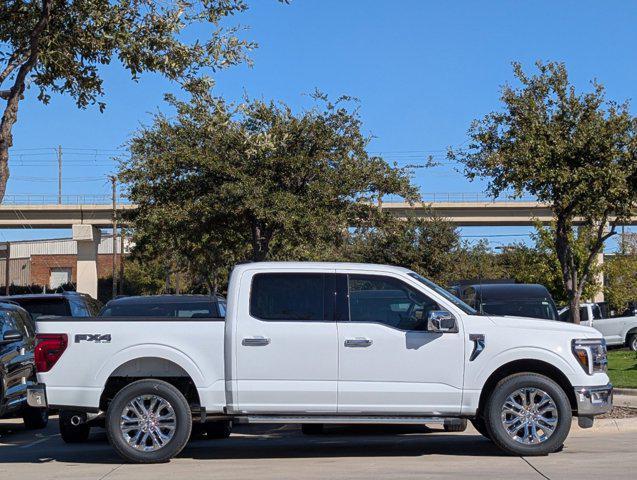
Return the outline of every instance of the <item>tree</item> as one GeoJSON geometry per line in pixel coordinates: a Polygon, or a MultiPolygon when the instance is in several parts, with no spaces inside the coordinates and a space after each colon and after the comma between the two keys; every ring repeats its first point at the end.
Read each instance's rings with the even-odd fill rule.
{"type": "Polygon", "coordinates": [[[605,297],[612,309],[621,312],[627,309],[631,303],[637,301],[637,256],[634,252],[627,254],[618,254],[606,260],[604,266],[606,281],[604,287],[605,297]]]}
{"type": "Polygon", "coordinates": [[[637,174],[636,123],[627,110],[629,105],[606,101],[603,86],[593,81],[593,91],[579,95],[570,83],[565,66],[559,63],[536,64],[539,73],[530,75],[524,73],[520,64],[514,63],[514,73],[520,86],[503,86],[502,96],[503,110],[491,113],[473,123],[469,131],[470,143],[468,148],[449,152],[449,159],[461,161],[469,178],[481,177],[489,180],[488,189],[494,198],[506,192],[515,195],[530,194],[549,205],[555,218],[552,243],[559,262],[561,278],[568,296],[572,322],[579,323],[579,305],[584,289],[593,279],[595,262],[607,239],[616,233],[616,226],[630,217],[637,201],[637,174]],[[585,249],[585,256],[576,254],[575,239],[585,249]]]}
{"type": "Polygon", "coordinates": [[[345,259],[350,261],[396,265],[405,267],[415,271],[437,282],[446,283],[450,280],[449,275],[455,262],[454,253],[459,248],[459,235],[454,225],[446,220],[432,216],[428,218],[409,218],[405,220],[397,219],[388,214],[387,218],[373,227],[362,227],[351,232],[345,252],[345,259]]]}
{"type": "Polygon", "coordinates": [[[138,207],[131,215],[137,249],[174,254],[193,274],[222,273],[239,260],[314,260],[337,259],[347,238],[348,228],[366,225],[377,225],[384,215],[375,205],[382,194],[399,194],[410,200],[416,200],[416,189],[410,183],[407,172],[390,166],[381,158],[369,156],[366,151],[368,140],[361,132],[361,122],[357,111],[347,97],[333,103],[320,94],[314,95],[314,107],[297,114],[284,104],[250,99],[235,107],[211,95],[205,84],[195,82],[190,85],[192,95],[188,102],[166,97],[177,113],[173,118],[159,113],[151,126],[138,132],[130,143],[130,159],[122,164],[120,177],[127,186],[129,197],[138,207]]]}
{"type": "Polygon", "coordinates": [[[18,108],[29,86],[35,86],[40,101],[48,103],[52,93],[69,94],[80,109],[96,103],[102,111],[105,105],[100,99],[104,94],[101,66],[117,62],[130,73],[132,79],[136,81],[142,72],[157,72],[174,81],[186,81],[194,77],[205,67],[216,69],[246,61],[246,51],[253,48],[254,44],[237,38],[237,28],[224,28],[218,25],[223,19],[247,8],[245,0],[211,0],[199,1],[171,0],[159,2],[152,0],[2,0],[0,11],[0,98],[6,101],[0,122],[0,201],[4,195],[9,174],[8,163],[9,149],[13,143],[12,129],[17,120],[18,108]],[[204,24],[211,33],[204,41],[186,41],[184,31],[195,24],[204,24]]]}

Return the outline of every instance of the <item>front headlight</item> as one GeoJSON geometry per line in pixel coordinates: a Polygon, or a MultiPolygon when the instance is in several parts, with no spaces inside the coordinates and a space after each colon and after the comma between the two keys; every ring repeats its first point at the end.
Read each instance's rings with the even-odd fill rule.
{"type": "Polygon", "coordinates": [[[572,350],[574,355],[586,373],[589,375],[596,373],[605,373],[607,370],[607,351],[605,339],[576,339],[572,341],[572,350]]]}

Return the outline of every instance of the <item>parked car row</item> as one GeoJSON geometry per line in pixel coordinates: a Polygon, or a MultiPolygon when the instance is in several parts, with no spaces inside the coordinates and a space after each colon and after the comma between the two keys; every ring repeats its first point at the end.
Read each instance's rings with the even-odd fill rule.
{"type": "MultiPolygon", "coordinates": [[[[11,418],[22,417],[26,428],[31,429],[45,428],[48,420],[48,410],[27,406],[27,387],[36,382],[36,343],[35,324],[38,319],[56,317],[113,317],[130,316],[135,317],[216,318],[225,317],[225,300],[222,296],[192,295],[166,295],[135,297],[124,297],[112,300],[103,306],[89,295],[73,292],[50,294],[29,294],[0,297],[0,418],[11,418]]],[[[84,441],[88,436],[91,427],[84,422],[79,422],[76,412],[61,409],[59,422],[62,438],[68,442],[84,441]]],[[[220,430],[212,427],[207,428],[209,437],[221,435],[220,430]]]]}

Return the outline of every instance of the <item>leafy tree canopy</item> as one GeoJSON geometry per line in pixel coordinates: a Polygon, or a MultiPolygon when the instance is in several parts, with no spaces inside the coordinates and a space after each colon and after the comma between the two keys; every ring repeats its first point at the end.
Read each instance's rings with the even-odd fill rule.
{"type": "Polygon", "coordinates": [[[16,123],[19,103],[24,97],[27,87],[35,88],[41,101],[47,104],[52,93],[68,94],[72,97],[80,108],[97,103],[100,109],[104,109],[104,87],[101,66],[113,63],[121,65],[136,81],[142,72],[157,72],[172,80],[182,82],[190,80],[207,68],[214,70],[245,61],[247,51],[255,47],[253,43],[239,38],[237,27],[224,27],[221,20],[247,9],[246,0],[162,0],[0,0],[0,99],[6,100],[0,123],[0,200],[4,194],[8,175],[8,151],[12,144],[12,127],[16,123]],[[190,40],[189,27],[200,25],[207,34],[205,38],[190,40]]]}
{"type": "Polygon", "coordinates": [[[555,226],[552,243],[560,265],[560,274],[569,298],[572,320],[579,323],[579,303],[586,285],[593,280],[596,255],[602,250],[605,240],[614,234],[616,226],[630,217],[637,202],[637,163],[636,120],[629,114],[628,105],[606,100],[602,85],[594,81],[592,92],[579,94],[569,80],[565,66],[560,63],[536,63],[537,73],[530,75],[524,72],[520,64],[514,62],[514,73],[519,86],[503,86],[501,101],[504,108],[473,122],[469,131],[470,144],[466,150],[449,151],[449,158],[463,162],[468,178],[482,177],[489,180],[488,189],[495,196],[508,193],[516,195],[530,194],[550,206],[555,217],[555,226]],[[586,254],[581,260],[572,241],[576,237],[586,248],[586,254]],[[578,235],[572,234],[577,225],[583,227],[578,235]]]}
{"type": "Polygon", "coordinates": [[[388,165],[382,158],[369,156],[366,150],[368,139],[361,131],[361,121],[352,99],[344,97],[333,103],[320,94],[315,94],[313,108],[297,113],[282,103],[248,100],[239,105],[232,105],[212,96],[203,81],[189,84],[192,96],[187,102],[168,95],[168,102],[177,110],[174,117],[157,114],[152,125],[139,131],[130,143],[131,158],[122,164],[120,177],[127,184],[130,199],[139,206],[132,214],[138,251],[165,250],[178,255],[191,272],[214,274],[241,260],[288,259],[338,259],[350,227],[375,225],[387,218],[375,205],[384,194],[397,194],[414,201],[417,196],[406,171],[388,165]]]}

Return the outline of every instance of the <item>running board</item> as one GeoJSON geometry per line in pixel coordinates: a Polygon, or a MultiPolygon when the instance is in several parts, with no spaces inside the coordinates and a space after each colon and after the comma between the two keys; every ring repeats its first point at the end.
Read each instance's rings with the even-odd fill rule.
{"type": "Polygon", "coordinates": [[[290,416],[268,415],[238,415],[233,418],[238,423],[261,424],[371,424],[392,424],[411,425],[434,424],[448,424],[461,423],[464,419],[451,417],[426,417],[398,416],[325,416],[316,415],[308,416],[290,416]]]}

